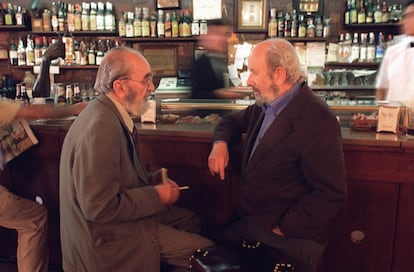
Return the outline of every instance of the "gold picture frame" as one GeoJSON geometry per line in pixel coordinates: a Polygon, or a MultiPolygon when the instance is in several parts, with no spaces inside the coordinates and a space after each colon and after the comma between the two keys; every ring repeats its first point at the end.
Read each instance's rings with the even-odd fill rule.
{"type": "Polygon", "coordinates": [[[236,27],[236,32],[267,32],[267,22],[268,18],[267,5],[267,0],[240,0],[236,2],[235,9],[236,27]]]}
{"type": "Polygon", "coordinates": [[[156,0],[156,8],[159,9],[179,9],[180,7],[180,0],[156,0]]]}

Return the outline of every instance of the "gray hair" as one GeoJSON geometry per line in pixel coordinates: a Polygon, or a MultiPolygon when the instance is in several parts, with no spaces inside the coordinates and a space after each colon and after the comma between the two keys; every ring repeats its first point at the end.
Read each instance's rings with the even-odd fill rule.
{"type": "Polygon", "coordinates": [[[131,48],[121,46],[123,47],[116,47],[107,52],[102,61],[99,67],[97,74],[96,80],[94,85],[94,89],[96,92],[104,94],[113,91],[113,82],[118,79],[123,77],[127,77],[132,67],[131,66],[132,62],[128,61],[129,57],[127,53],[132,53],[142,57],[142,55],[137,51],[131,48]]]}
{"type": "Polygon", "coordinates": [[[267,45],[265,53],[267,65],[270,73],[270,76],[273,77],[273,71],[278,67],[283,67],[286,72],[286,81],[293,84],[298,83],[304,80],[304,76],[301,70],[298,56],[296,50],[291,43],[284,39],[276,38],[271,38],[260,43],[267,45]]]}

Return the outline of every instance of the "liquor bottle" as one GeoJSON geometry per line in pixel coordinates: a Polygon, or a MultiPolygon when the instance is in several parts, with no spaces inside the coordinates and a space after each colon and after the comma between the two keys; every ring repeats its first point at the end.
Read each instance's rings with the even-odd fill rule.
{"type": "Polygon", "coordinates": [[[367,62],[374,62],[375,60],[375,49],[376,45],[375,40],[375,36],[374,32],[370,32],[368,37],[367,54],[367,59],[366,57],[367,62]]]}
{"type": "Polygon", "coordinates": [[[367,56],[368,46],[367,42],[368,38],[368,34],[366,33],[361,33],[361,40],[359,52],[359,62],[367,62],[367,56]]]}
{"type": "Polygon", "coordinates": [[[141,8],[137,7],[135,7],[134,22],[133,21],[134,29],[134,36],[137,37],[141,37],[142,35],[141,15],[141,8]]]}
{"type": "Polygon", "coordinates": [[[16,25],[21,25],[19,26],[25,25],[23,13],[22,8],[19,4],[19,6],[17,6],[17,9],[15,13],[15,19],[16,25]]]}
{"type": "Polygon", "coordinates": [[[323,37],[323,31],[324,27],[323,22],[323,17],[321,16],[315,16],[315,31],[316,37],[323,37]]]}
{"type": "Polygon", "coordinates": [[[338,44],[338,50],[337,57],[339,62],[343,62],[344,60],[344,43],[345,37],[344,33],[340,33],[339,35],[338,44]]]}
{"type": "Polygon", "coordinates": [[[184,14],[183,10],[180,10],[180,18],[178,27],[179,29],[179,37],[183,37],[183,26],[184,18],[184,14]]]}
{"type": "Polygon", "coordinates": [[[105,31],[115,31],[115,17],[113,8],[113,4],[110,2],[106,2],[105,17],[105,21],[104,19],[105,25],[105,31]]]}
{"type": "Polygon", "coordinates": [[[19,99],[23,105],[24,106],[28,106],[30,103],[30,99],[27,93],[26,85],[23,83],[22,85],[21,83],[20,97],[19,99]]]}
{"type": "Polygon", "coordinates": [[[81,25],[82,31],[89,31],[90,29],[89,12],[90,14],[90,4],[86,2],[82,2],[82,8],[81,21],[81,25]]]}
{"type": "Polygon", "coordinates": [[[73,92],[72,85],[70,84],[66,84],[65,89],[65,94],[66,104],[69,104],[67,105],[73,104],[73,92]]]}
{"type": "Polygon", "coordinates": [[[280,37],[284,37],[284,30],[285,26],[284,25],[284,13],[281,9],[277,14],[277,36],[280,37]]]}
{"type": "Polygon", "coordinates": [[[157,28],[157,34],[159,38],[165,37],[165,26],[164,21],[163,10],[160,9],[161,10],[158,10],[157,28]]]}
{"type": "Polygon", "coordinates": [[[307,26],[306,28],[305,16],[302,14],[299,15],[299,19],[298,36],[299,38],[303,38],[306,37],[306,30],[307,26]]]}
{"type": "Polygon", "coordinates": [[[64,61],[66,65],[72,65],[74,62],[75,57],[74,54],[74,37],[67,31],[65,31],[64,35],[62,38],[62,40],[64,44],[65,50],[65,54],[64,61]]]}
{"type": "Polygon", "coordinates": [[[52,2],[52,8],[51,23],[52,29],[54,32],[58,32],[59,30],[58,15],[58,11],[59,7],[56,2],[52,2]]]}
{"type": "Polygon", "coordinates": [[[186,9],[184,10],[183,19],[183,23],[182,27],[183,37],[190,37],[192,35],[191,30],[191,25],[192,19],[190,13],[188,9],[186,9]]]}
{"type": "Polygon", "coordinates": [[[199,28],[200,35],[206,35],[208,31],[208,29],[207,20],[202,19],[201,21],[200,19],[199,28]]]}
{"type": "Polygon", "coordinates": [[[18,66],[22,66],[26,65],[26,52],[24,44],[22,37],[19,37],[18,48],[17,47],[18,62],[18,66]]]}
{"type": "Polygon", "coordinates": [[[196,19],[192,21],[191,26],[191,32],[193,36],[197,36],[200,35],[200,24],[199,20],[196,19]]]}
{"type": "Polygon", "coordinates": [[[74,27],[75,31],[81,31],[82,29],[82,8],[80,4],[78,2],[74,7],[74,27]]]}
{"type": "Polygon", "coordinates": [[[355,0],[351,0],[351,8],[349,12],[350,16],[349,21],[350,24],[357,24],[357,11],[356,7],[355,0]]]}
{"type": "Polygon", "coordinates": [[[382,4],[382,8],[381,6],[382,12],[382,23],[388,23],[389,21],[390,15],[389,17],[388,6],[385,0],[384,2],[383,0],[382,4]]]}
{"type": "Polygon", "coordinates": [[[352,38],[350,33],[345,33],[345,38],[343,44],[343,57],[341,61],[344,62],[351,62],[351,52],[352,38]]]}
{"type": "Polygon", "coordinates": [[[143,7],[142,10],[143,14],[142,23],[141,21],[142,29],[142,36],[145,37],[149,37],[150,35],[150,30],[149,13],[149,8],[147,7],[143,7]]]}
{"type": "Polygon", "coordinates": [[[88,64],[91,65],[96,65],[96,60],[95,49],[96,47],[94,42],[92,41],[89,46],[88,53],[88,64]]]}
{"type": "Polygon", "coordinates": [[[374,8],[374,23],[382,23],[382,12],[380,4],[380,0],[377,0],[377,2],[374,8]]]}
{"type": "Polygon", "coordinates": [[[98,8],[96,18],[97,31],[104,31],[105,29],[104,9],[104,3],[100,2],[97,3],[98,8]]]}
{"type": "Polygon", "coordinates": [[[95,2],[91,2],[90,5],[89,23],[90,29],[92,31],[96,31],[97,29],[97,4],[95,2]]]}
{"type": "Polygon", "coordinates": [[[313,20],[313,17],[308,17],[307,22],[306,37],[311,38],[315,37],[316,35],[316,27],[313,20]]]}
{"type": "Polygon", "coordinates": [[[123,12],[121,12],[118,24],[118,33],[120,37],[125,37],[126,35],[126,28],[125,13],[123,12]]]}
{"type": "Polygon", "coordinates": [[[51,18],[50,9],[49,11],[46,7],[43,11],[42,15],[42,19],[43,31],[48,32],[52,30],[51,23],[51,18]]]}
{"type": "Polygon", "coordinates": [[[73,89],[73,96],[72,103],[74,104],[82,102],[82,98],[80,89],[79,84],[80,83],[74,83],[73,86],[74,86],[73,89]]]}
{"type": "Polygon", "coordinates": [[[283,32],[284,32],[283,36],[286,37],[290,37],[291,33],[292,22],[291,19],[291,14],[287,11],[286,10],[284,17],[284,28],[283,32]]]}
{"type": "Polygon", "coordinates": [[[175,38],[179,36],[179,30],[177,18],[177,16],[175,10],[172,14],[173,14],[172,19],[172,37],[175,38]]]}
{"type": "Polygon", "coordinates": [[[11,39],[11,41],[9,51],[9,56],[10,64],[13,65],[18,65],[18,57],[16,44],[14,39],[11,39]]]}
{"type": "Polygon", "coordinates": [[[359,39],[359,35],[358,33],[354,33],[353,36],[353,38],[351,46],[351,53],[350,62],[358,62],[359,60],[360,48],[359,39]]]}
{"type": "Polygon", "coordinates": [[[18,83],[17,85],[16,83],[15,94],[15,98],[13,98],[17,101],[21,101],[21,88],[22,84],[18,83]]]}
{"type": "Polygon", "coordinates": [[[172,24],[171,17],[169,12],[166,13],[165,24],[165,37],[167,38],[171,38],[172,36],[172,24]]]}
{"type": "Polygon", "coordinates": [[[64,3],[60,1],[58,3],[58,13],[57,17],[58,21],[58,29],[61,33],[62,32],[65,30],[65,3],[64,3]]]}
{"type": "Polygon", "coordinates": [[[42,57],[42,53],[41,46],[42,44],[41,37],[35,37],[34,42],[34,51],[35,65],[40,65],[42,57]]]}
{"type": "Polygon", "coordinates": [[[127,18],[125,28],[125,36],[128,37],[134,37],[134,28],[133,24],[134,16],[133,12],[127,12],[126,15],[127,18]]]}
{"type": "Polygon", "coordinates": [[[267,36],[270,37],[276,37],[277,35],[277,21],[276,12],[276,8],[270,8],[269,11],[268,23],[267,30],[267,36]]]}
{"type": "Polygon", "coordinates": [[[48,48],[48,40],[46,36],[43,36],[42,39],[41,55],[42,56],[43,56],[48,48]]]}
{"type": "Polygon", "coordinates": [[[366,22],[366,13],[365,8],[363,4],[361,4],[361,7],[358,12],[357,21],[358,24],[365,24],[366,22]]]}
{"type": "Polygon", "coordinates": [[[57,83],[56,96],[55,94],[56,99],[56,103],[59,105],[66,105],[65,91],[62,83],[57,83]]]}
{"type": "Polygon", "coordinates": [[[13,5],[10,3],[8,3],[7,6],[7,13],[5,15],[5,20],[4,18],[5,24],[6,25],[14,25],[16,24],[15,19],[15,11],[13,5]]]}
{"type": "Polygon", "coordinates": [[[366,22],[367,24],[375,22],[374,21],[374,12],[372,2],[371,0],[367,0],[365,5],[363,6],[365,6],[366,14],[366,22]]]}
{"type": "Polygon", "coordinates": [[[75,14],[74,5],[72,4],[67,4],[67,12],[66,19],[67,31],[72,32],[76,31],[75,30],[75,14]]]}
{"type": "Polygon", "coordinates": [[[291,30],[290,37],[294,38],[298,36],[298,22],[296,9],[293,9],[292,12],[292,17],[291,30]]]}
{"type": "Polygon", "coordinates": [[[385,51],[385,45],[384,36],[382,32],[380,32],[378,33],[377,44],[375,50],[375,61],[377,62],[381,62],[383,59],[385,51]]]}
{"type": "Polygon", "coordinates": [[[78,65],[81,65],[81,57],[80,42],[75,40],[74,43],[74,59],[75,57],[74,63],[78,65]]]}
{"type": "Polygon", "coordinates": [[[349,25],[350,23],[350,16],[351,4],[351,0],[347,0],[346,3],[344,15],[344,25],[349,25]]]}
{"type": "Polygon", "coordinates": [[[152,15],[151,13],[150,20],[150,37],[155,38],[157,37],[157,18],[155,13],[153,13],[152,15]]]}
{"type": "Polygon", "coordinates": [[[31,35],[27,35],[27,41],[25,50],[26,58],[26,65],[33,66],[35,62],[34,49],[34,43],[31,35]]]}

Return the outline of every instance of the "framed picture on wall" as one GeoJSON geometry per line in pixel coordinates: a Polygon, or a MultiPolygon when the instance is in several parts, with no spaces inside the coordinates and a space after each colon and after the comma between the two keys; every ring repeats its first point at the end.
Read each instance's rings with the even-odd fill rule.
{"type": "Polygon", "coordinates": [[[156,0],[156,5],[157,9],[176,9],[180,8],[180,0],[156,0]]]}
{"type": "Polygon", "coordinates": [[[267,6],[267,0],[240,0],[235,2],[236,32],[267,32],[267,21],[268,17],[267,6]]]}
{"type": "Polygon", "coordinates": [[[323,0],[294,0],[294,7],[299,13],[303,13],[317,15],[323,15],[323,0]]]}

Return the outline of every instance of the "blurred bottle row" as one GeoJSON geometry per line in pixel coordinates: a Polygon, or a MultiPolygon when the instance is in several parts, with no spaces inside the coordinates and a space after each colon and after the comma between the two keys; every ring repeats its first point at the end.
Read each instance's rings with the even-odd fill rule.
{"type": "MultiPolygon", "coordinates": [[[[99,40],[89,39],[90,40],[83,39],[77,40],[71,36],[64,36],[62,39],[65,45],[65,55],[58,64],[64,64],[69,65],[73,64],[80,65],[99,65],[103,57],[108,50],[119,45],[117,40],[111,40],[109,39],[105,40],[97,39],[99,40]]],[[[22,66],[29,65],[27,66],[40,65],[42,57],[47,49],[49,44],[56,42],[58,38],[49,38],[45,36],[33,36],[29,34],[26,38],[20,37],[16,40],[12,39],[10,44],[9,53],[10,65],[22,66]]]]}
{"type": "Polygon", "coordinates": [[[389,23],[395,23],[401,20],[402,12],[402,4],[396,4],[388,5],[386,1],[376,0],[346,0],[346,6],[344,16],[344,24],[346,25],[350,24],[389,23]]]}

